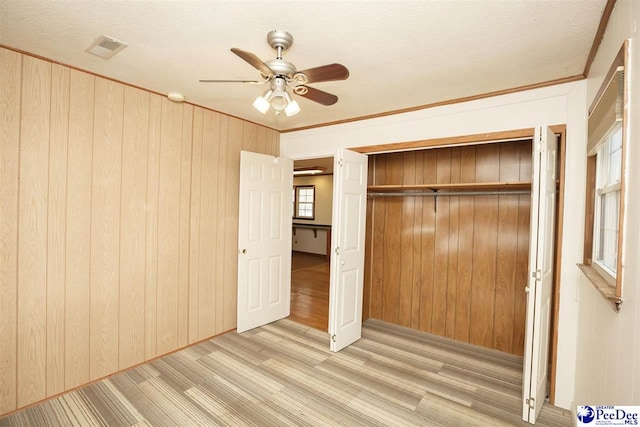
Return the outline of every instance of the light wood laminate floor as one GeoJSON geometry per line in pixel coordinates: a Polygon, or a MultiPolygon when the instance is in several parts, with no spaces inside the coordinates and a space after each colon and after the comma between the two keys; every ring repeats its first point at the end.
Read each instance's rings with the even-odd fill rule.
{"type": "MultiPolygon", "coordinates": [[[[339,353],[329,352],[327,333],[284,319],[241,334],[231,332],[116,375],[1,419],[0,426],[203,426],[223,425],[242,426],[485,426],[528,425],[520,420],[522,358],[458,342],[375,320],[367,320],[363,326],[363,338],[339,353]]],[[[537,426],[570,426],[572,421],[565,411],[545,404],[537,426]]]]}

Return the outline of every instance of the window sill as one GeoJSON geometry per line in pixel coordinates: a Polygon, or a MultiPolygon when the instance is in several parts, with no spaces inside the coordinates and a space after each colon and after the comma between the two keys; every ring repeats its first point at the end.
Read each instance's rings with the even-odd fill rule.
{"type": "Polygon", "coordinates": [[[578,264],[578,266],[585,275],[589,281],[593,284],[600,294],[609,304],[616,313],[620,312],[620,307],[623,300],[615,295],[615,280],[600,273],[594,266],[583,264],[578,264]]]}

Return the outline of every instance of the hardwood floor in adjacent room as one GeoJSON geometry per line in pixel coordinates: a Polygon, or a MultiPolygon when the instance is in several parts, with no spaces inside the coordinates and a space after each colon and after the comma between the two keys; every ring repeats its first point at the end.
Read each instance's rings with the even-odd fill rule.
{"type": "Polygon", "coordinates": [[[291,306],[291,313],[289,319],[324,332],[328,331],[329,289],[329,263],[324,256],[293,252],[292,257],[291,306]]]}
{"type": "MultiPolygon", "coordinates": [[[[330,352],[327,333],[284,319],[240,334],[231,332],[139,366],[0,419],[0,427],[63,426],[308,426],[530,426],[521,420],[522,400],[522,358],[371,319],[363,324],[362,339],[338,353],[330,352]]],[[[571,417],[567,411],[544,404],[536,426],[571,426],[571,417]]]]}

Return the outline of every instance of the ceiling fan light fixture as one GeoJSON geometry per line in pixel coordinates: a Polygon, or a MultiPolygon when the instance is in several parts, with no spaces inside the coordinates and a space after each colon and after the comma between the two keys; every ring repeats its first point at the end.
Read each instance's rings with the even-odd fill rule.
{"type": "Polygon", "coordinates": [[[273,109],[277,111],[281,111],[285,109],[288,105],[287,101],[285,97],[279,94],[278,95],[274,95],[271,99],[270,104],[273,109]]]}
{"type": "Polygon", "coordinates": [[[291,100],[285,109],[285,114],[289,117],[295,115],[301,111],[299,104],[294,100],[291,100]]]}
{"type": "Polygon", "coordinates": [[[263,114],[265,114],[269,110],[270,104],[264,96],[263,94],[262,96],[258,96],[254,102],[253,103],[253,107],[257,110],[263,114]]]}

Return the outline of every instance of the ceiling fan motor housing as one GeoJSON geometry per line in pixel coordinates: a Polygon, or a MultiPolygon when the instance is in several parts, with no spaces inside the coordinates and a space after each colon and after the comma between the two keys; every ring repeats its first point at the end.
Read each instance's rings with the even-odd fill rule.
{"type": "Polygon", "coordinates": [[[281,59],[275,59],[271,60],[268,60],[264,62],[273,72],[277,76],[285,76],[290,79],[297,71],[295,66],[291,63],[285,60],[281,59]]]}

